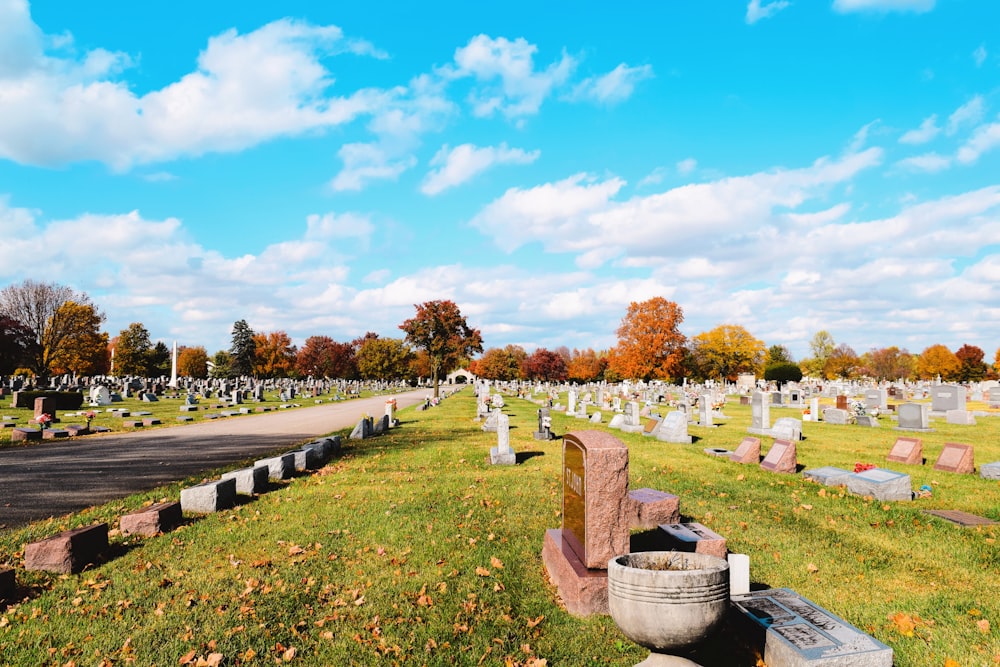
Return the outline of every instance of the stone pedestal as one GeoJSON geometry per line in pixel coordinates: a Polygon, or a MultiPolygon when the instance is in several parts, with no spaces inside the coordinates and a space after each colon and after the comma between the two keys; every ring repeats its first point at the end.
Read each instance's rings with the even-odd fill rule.
{"type": "Polygon", "coordinates": [[[561,529],[548,529],[545,534],[542,555],[543,562],[552,583],[558,588],[560,596],[568,612],[576,616],[585,616],[608,613],[607,584],[607,569],[588,569],[577,555],[566,543],[561,529]]]}

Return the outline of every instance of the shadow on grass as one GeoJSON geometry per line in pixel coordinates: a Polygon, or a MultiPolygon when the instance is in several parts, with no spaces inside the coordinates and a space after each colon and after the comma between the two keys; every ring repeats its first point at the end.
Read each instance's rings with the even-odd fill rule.
{"type": "Polygon", "coordinates": [[[538,451],[527,451],[523,452],[516,452],[516,461],[518,464],[526,462],[528,460],[537,456],[544,456],[546,452],[538,451]]]}

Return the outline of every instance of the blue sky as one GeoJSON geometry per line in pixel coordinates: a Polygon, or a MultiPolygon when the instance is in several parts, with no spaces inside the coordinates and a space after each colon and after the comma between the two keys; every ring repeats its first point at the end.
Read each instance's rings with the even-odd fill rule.
{"type": "Polygon", "coordinates": [[[369,331],[394,338],[416,302],[452,298],[493,346],[609,348],[629,302],[662,296],[681,305],[688,337],[728,323],[806,357],[811,336],[823,328],[859,353],[894,344],[916,353],[933,344],[982,346],[990,360],[1000,343],[1000,4],[992,0],[870,0],[589,3],[250,2],[78,3],[0,0],[0,286],[32,277],[84,290],[105,311],[110,335],[139,320],[156,340],[228,349],[233,321],[244,318],[255,331],[285,330],[299,344],[313,334],[347,341],[369,331]]]}

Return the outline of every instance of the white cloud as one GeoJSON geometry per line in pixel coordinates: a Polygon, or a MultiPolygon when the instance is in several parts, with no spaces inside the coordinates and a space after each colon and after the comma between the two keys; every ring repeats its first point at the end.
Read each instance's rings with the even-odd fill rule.
{"type": "Polygon", "coordinates": [[[913,130],[909,130],[900,137],[899,142],[906,144],[921,144],[926,143],[932,140],[939,134],[941,130],[936,124],[937,118],[936,113],[923,120],[919,128],[913,130]]]}
{"type": "Polygon", "coordinates": [[[856,153],[860,151],[867,142],[869,133],[880,124],[881,120],[877,119],[868,123],[859,129],[852,138],[847,150],[850,153],[856,153]]]}
{"type": "Polygon", "coordinates": [[[746,23],[751,25],[760,20],[768,18],[780,11],[788,7],[791,3],[786,0],[776,0],[762,5],[762,0],[750,0],[747,7],[745,19],[746,23]]]}
{"type": "Polygon", "coordinates": [[[564,52],[559,60],[538,72],[533,62],[537,47],[521,37],[511,41],[504,37],[494,38],[481,34],[472,38],[466,46],[455,49],[454,64],[440,68],[437,73],[447,79],[473,77],[477,83],[469,97],[475,116],[488,117],[498,112],[509,118],[536,114],[544,100],[557,87],[565,84],[576,65],[576,60],[564,52]]]}
{"type": "Polygon", "coordinates": [[[416,164],[416,158],[412,156],[395,157],[378,144],[353,143],[342,146],[338,153],[344,164],[343,168],[332,180],[330,184],[334,191],[359,191],[373,180],[395,180],[402,173],[416,164]]]}
{"type": "Polygon", "coordinates": [[[995,122],[978,127],[963,146],[957,152],[957,159],[964,164],[969,164],[977,161],[982,154],[1000,146],[1000,122],[995,122]]]}
{"type": "Polygon", "coordinates": [[[317,26],[289,19],[278,20],[244,35],[231,30],[211,38],[199,56],[197,69],[161,89],[138,96],[117,76],[132,65],[131,56],[95,48],[78,58],[45,54],[40,30],[29,20],[24,2],[6,2],[2,43],[17,48],[15,57],[0,59],[0,96],[5,111],[0,117],[0,156],[25,164],[58,165],[84,160],[100,160],[122,171],[136,165],[213,152],[238,151],[276,137],[344,124],[381,107],[393,94],[374,90],[358,90],[346,96],[329,96],[333,80],[320,58],[348,51],[379,55],[369,44],[345,39],[337,26],[317,26]]]}
{"type": "Polygon", "coordinates": [[[375,228],[368,217],[353,213],[336,214],[331,212],[323,215],[313,214],[307,216],[307,230],[305,236],[307,240],[325,241],[354,238],[367,242],[375,228]]]}
{"type": "Polygon", "coordinates": [[[988,55],[986,50],[985,45],[981,44],[974,50],[973,54],[973,59],[977,67],[981,67],[985,61],[988,55]]]}
{"type": "Polygon", "coordinates": [[[933,152],[922,155],[909,157],[898,161],[896,165],[910,171],[915,171],[929,173],[934,173],[942,171],[950,167],[952,163],[951,158],[933,152]]]}
{"type": "Polygon", "coordinates": [[[687,158],[676,163],[677,172],[681,175],[690,175],[697,167],[697,161],[693,158],[687,158]]]}
{"type": "Polygon", "coordinates": [[[654,77],[653,69],[649,64],[637,67],[630,67],[621,62],[613,71],[601,76],[587,78],[575,86],[569,99],[580,100],[585,99],[604,104],[612,105],[625,100],[631,96],[637,84],[642,81],[654,77]]]}
{"type": "Polygon", "coordinates": [[[946,133],[950,136],[955,134],[964,127],[977,124],[982,120],[985,110],[985,104],[982,95],[977,95],[955,110],[949,117],[946,133]]]}
{"type": "Polygon", "coordinates": [[[656,167],[656,168],[640,180],[637,184],[636,188],[643,188],[648,186],[657,185],[663,182],[668,172],[664,167],[656,167]]]}
{"type": "Polygon", "coordinates": [[[833,0],[833,10],[843,13],[862,11],[876,11],[880,12],[899,11],[909,11],[920,13],[932,10],[935,5],[935,0],[833,0]]]}
{"type": "Polygon", "coordinates": [[[436,195],[449,188],[462,184],[495,165],[506,164],[530,164],[539,158],[540,150],[527,151],[517,148],[509,148],[505,142],[496,147],[485,147],[481,148],[471,144],[463,144],[452,149],[445,145],[437,153],[431,161],[431,165],[439,167],[428,173],[420,190],[427,195],[436,195]]]}

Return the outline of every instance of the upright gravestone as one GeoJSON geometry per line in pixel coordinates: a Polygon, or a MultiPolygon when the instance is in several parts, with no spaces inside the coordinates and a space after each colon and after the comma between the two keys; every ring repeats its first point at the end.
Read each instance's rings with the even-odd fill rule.
{"type": "Polygon", "coordinates": [[[842,410],[848,410],[848,397],[845,395],[836,395],[836,408],[842,410]]]}
{"type": "Polygon", "coordinates": [[[702,427],[706,427],[711,428],[715,426],[712,419],[712,400],[710,395],[706,394],[699,397],[699,425],[702,427]]]}
{"type": "Polygon", "coordinates": [[[937,461],[934,465],[934,469],[962,474],[970,474],[974,472],[974,451],[971,445],[950,442],[945,444],[943,449],[937,461]]]}
{"type": "Polygon", "coordinates": [[[490,458],[491,464],[498,465],[514,465],[516,462],[516,455],[510,446],[509,435],[509,416],[502,413],[498,417],[497,431],[498,439],[498,445],[490,449],[490,458]]]}
{"type": "Polygon", "coordinates": [[[562,476],[563,482],[562,528],[546,530],[542,556],[550,579],[555,583],[568,610],[574,614],[607,613],[607,589],[606,566],[611,558],[629,552],[629,520],[633,510],[628,493],[628,448],[618,439],[604,431],[579,431],[564,435],[562,476]]]}
{"type": "Polygon", "coordinates": [[[949,410],[966,410],[966,391],[965,387],[957,385],[939,385],[931,387],[931,412],[943,417],[949,410]]]}
{"type": "Polygon", "coordinates": [[[864,396],[864,400],[865,406],[868,410],[875,409],[882,411],[887,410],[888,406],[887,399],[887,390],[883,389],[870,389],[865,391],[864,396]]]}
{"type": "Polygon", "coordinates": [[[796,442],[802,439],[802,424],[800,420],[788,417],[784,417],[776,420],[771,430],[771,436],[777,439],[788,440],[796,442]]]}
{"type": "Polygon", "coordinates": [[[659,441],[687,444],[692,443],[692,438],[688,433],[688,424],[687,419],[684,413],[679,411],[673,411],[664,416],[655,432],[655,436],[659,441]]]}
{"type": "Polygon", "coordinates": [[[624,422],[621,426],[621,430],[628,433],[633,433],[640,432],[644,427],[640,421],[639,410],[639,404],[635,401],[627,401],[625,408],[625,418],[624,422]]]}
{"type": "Polygon", "coordinates": [[[762,462],[759,464],[761,468],[772,472],[789,473],[795,473],[797,470],[797,459],[796,446],[794,442],[786,440],[775,440],[775,441],[762,462]]]}
{"type": "Polygon", "coordinates": [[[905,403],[898,406],[897,410],[898,418],[898,424],[896,428],[900,430],[919,431],[925,432],[930,431],[927,405],[916,403],[905,403]]]}
{"type": "Polygon", "coordinates": [[[577,407],[577,392],[574,390],[570,390],[568,393],[568,399],[567,414],[575,414],[577,407]]]}
{"type": "Polygon", "coordinates": [[[536,431],[533,435],[534,439],[539,440],[550,440],[554,438],[551,429],[551,418],[549,408],[541,408],[537,410],[537,416],[538,422],[536,431]]]}
{"type": "Polygon", "coordinates": [[[923,459],[922,440],[918,438],[899,437],[895,442],[887,458],[888,461],[913,465],[923,465],[923,459]]]}
{"type": "Polygon", "coordinates": [[[990,409],[1000,408],[1000,387],[992,387],[988,389],[987,396],[990,409]]]}
{"type": "Polygon", "coordinates": [[[765,394],[759,391],[752,394],[751,405],[751,425],[747,432],[757,435],[769,435],[770,428],[769,404],[765,394]]]}
{"type": "Polygon", "coordinates": [[[90,405],[96,407],[104,407],[112,404],[110,390],[105,386],[99,385],[91,388],[89,393],[90,405]]]}

